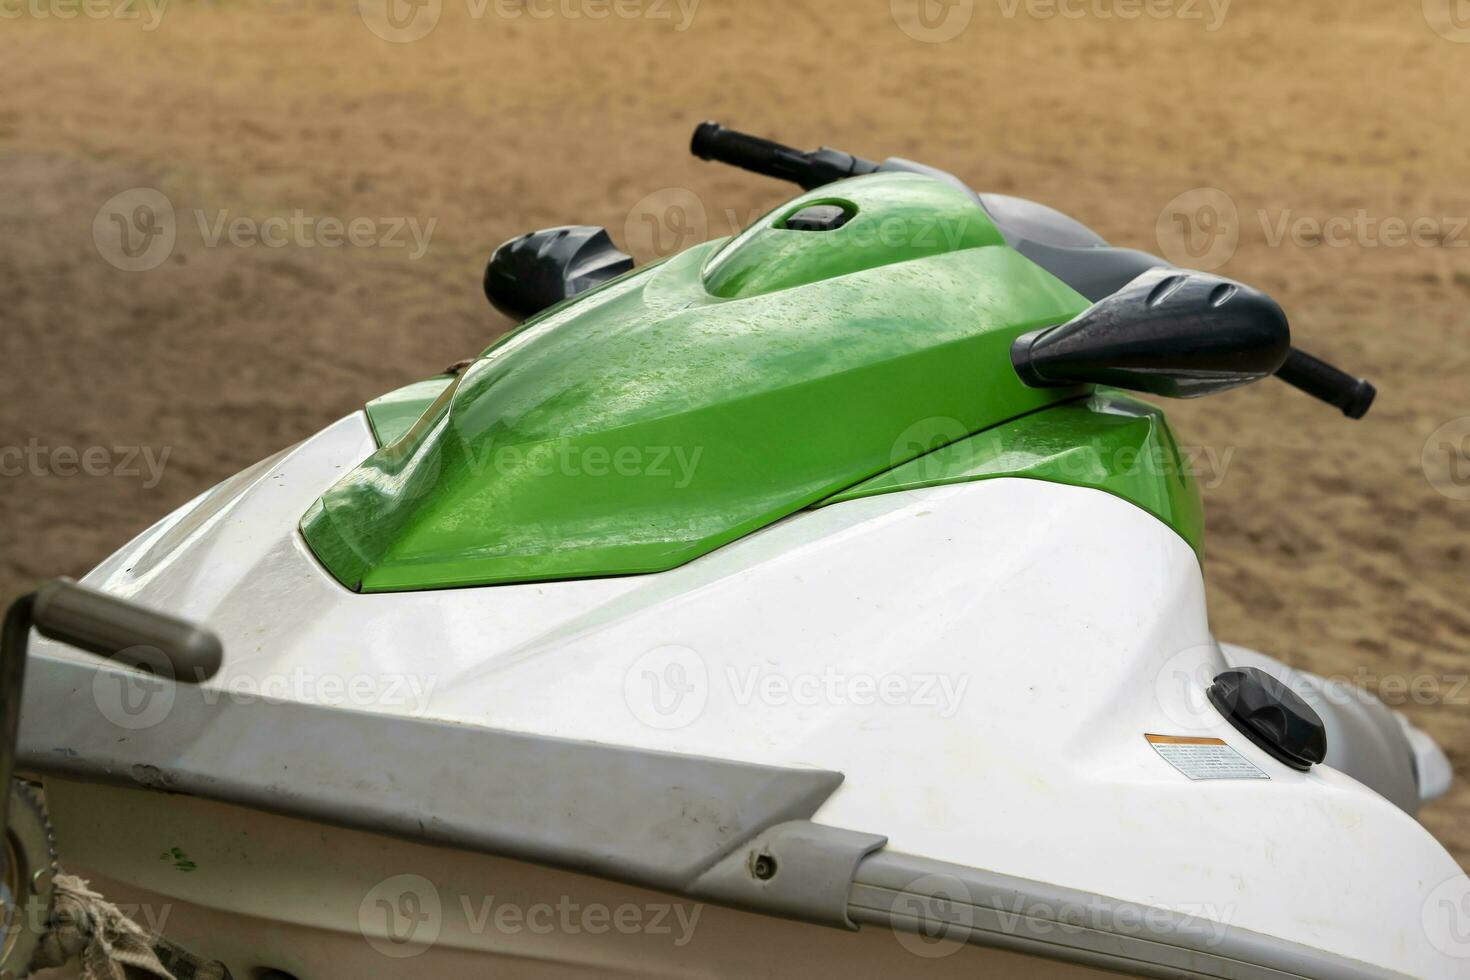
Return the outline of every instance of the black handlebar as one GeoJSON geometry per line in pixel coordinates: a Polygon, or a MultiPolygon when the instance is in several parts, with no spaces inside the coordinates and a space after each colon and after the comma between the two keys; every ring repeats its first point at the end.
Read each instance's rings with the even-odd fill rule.
{"type": "Polygon", "coordinates": [[[1350,419],[1361,419],[1367,414],[1376,397],[1376,389],[1370,382],[1355,377],[1297,348],[1292,348],[1283,364],[1276,372],[1276,377],[1305,393],[1337,407],[1350,419]]]}
{"type": "Polygon", "coordinates": [[[716,122],[706,121],[696,128],[691,143],[691,152],[701,159],[721,162],[767,176],[792,182],[808,190],[851,177],[878,171],[878,164],[843,152],[824,147],[816,151],[804,152],[772,141],[727,129],[716,122]]]}

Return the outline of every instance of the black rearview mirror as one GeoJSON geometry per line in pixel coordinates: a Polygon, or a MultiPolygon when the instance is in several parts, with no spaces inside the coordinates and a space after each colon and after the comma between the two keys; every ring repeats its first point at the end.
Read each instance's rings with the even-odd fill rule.
{"type": "Polygon", "coordinates": [[[1203,273],[1163,267],[1148,271],[1064,324],[1024,334],[1014,342],[1010,356],[1020,378],[1033,388],[1095,383],[1171,397],[1197,397],[1241,386],[1274,374],[1284,363],[1291,348],[1288,320],[1278,304],[1264,293],[1234,281],[1203,273]]]}

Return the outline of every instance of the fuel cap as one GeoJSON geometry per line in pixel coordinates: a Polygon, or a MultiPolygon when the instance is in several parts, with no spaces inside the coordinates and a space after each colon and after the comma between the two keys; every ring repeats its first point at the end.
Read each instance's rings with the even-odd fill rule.
{"type": "Polygon", "coordinates": [[[1282,763],[1302,772],[1323,761],[1326,755],[1326,732],[1322,720],[1312,707],[1284,683],[1259,668],[1246,667],[1228,670],[1218,675],[1207,693],[1212,704],[1239,730],[1258,746],[1282,763]]]}
{"type": "Polygon", "coordinates": [[[784,224],[787,230],[820,232],[836,230],[848,222],[852,216],[847,209],[838,205],[825,204],[809,206],[788,217],[784,224]]]}

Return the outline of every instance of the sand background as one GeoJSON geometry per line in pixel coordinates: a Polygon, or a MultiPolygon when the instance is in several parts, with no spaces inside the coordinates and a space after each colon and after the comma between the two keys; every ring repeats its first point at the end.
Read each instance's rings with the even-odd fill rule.
{"type": "Polygon", "coordinates": [[[1204,208],[1228,201],[1224,273],[1260,285],[1284,303],[1302,345],[1374,378],[1383,393],[1372,417],[1357,425],[1275,383],[1173,408],[1176,429],[1207,463],[1207,574],[1217,634],[1382,692],[1447,747],[1461,782],[1423,820],[1470,866],[1470,611],[1466,589],[1470,483],[1464,428],[1432,433],[1469,413],[1470,117],[1463,113],[1470,45],[1420,1],[1177,2],[1168,18],[1126,17],[1128,0],[1074,0],[1065,17],[1041,0],[934,4],[920,21],[913,0],[704,0],[692,9],[649,0],[596,20],[597,0],[490,1],[442,0],[433,33],[410,43],[388,43],[382,11],[331,0],[175,2],[165,8],[93,0],[92,18],[64,0],[5,0],[0,27],[0,357],[8,387],[0,406],[0,446],[107,447],[113,470],[128,470],[121,446],[168,454],[161,474],[63,475],[65,463],[0,477],[0,598],[54,573],[79,575],[153,520],[229,474],[391,390],[478,351],[507,327],[480,295],[482,263],[495,244],[528,229],[566,223],[604,224],[640,258],[730,231],[789,195],[781,184],[690,159],[685,148],[691,126],[706,117],[796,144],[917,158],[956,172],[978,188],[1032,196],[1078,216],[1118,245],[1178,250],[1178,214],[1212,228],[1204,208]],[[427,248],[208,245],[193,218],[291,216],[435,221],[427,248]],[[177,214],[176,244],[158,268],[134,273],[114,267],[92,229],[100,209],[119,192],[143,186],[165,194],[177,214]],[[1312,234],[1310,222],[1367,219],[1336,245],[1312,234]],[[1392,218],[1431,222],[1415,243],[1393,244],[1392,218]],[[1272,240],[1282,218],[1309,222],[1294,239],[1272,240]],[[959,36],[937,44],[946,16],[969,18],[959,36]]]}

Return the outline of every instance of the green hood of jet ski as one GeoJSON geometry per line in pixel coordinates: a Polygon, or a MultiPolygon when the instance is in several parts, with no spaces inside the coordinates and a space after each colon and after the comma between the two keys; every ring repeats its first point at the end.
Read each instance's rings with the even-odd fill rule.
{"type": "Polygon", "coordinates": [[[1008,346],[1021,333],[1072,318],[1088,305],[1082,297],[1009,247],[970,194],[942,182],[914,174],[878,174],[831,185],[787,203],[730,241],[706,243],[544,312],[492,346],[448,384],[417,421],[325,493],[302,519],[304,538],[327,569],[349,589],[391,591],[654,572],[674,567],[938,447],[1078,394],[1080,389],[1037,390],[1022,385],[1009,365],[1008,346]],[[786,217],[815,203],[839,203],[853,216],[836,231],[801,231],[784,228],[786,217]]]}

